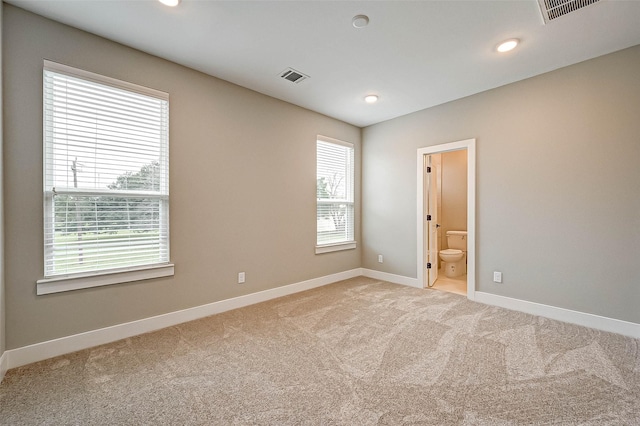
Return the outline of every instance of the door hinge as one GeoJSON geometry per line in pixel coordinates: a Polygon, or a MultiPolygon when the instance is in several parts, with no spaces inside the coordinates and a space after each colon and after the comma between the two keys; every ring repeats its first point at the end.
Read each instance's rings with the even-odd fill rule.
{"type": "Polygon", "coordinates": [[[426,173],[431,173],[431,168],[432,167],[428,166],[426,168],[426,173]]]}
{"type": "Polygon", "coordinates": [[[426,217],[426,221],[431,221],[431,216],[429,213],[426,217]]]}
{"type": "Polygon", "coordinates": [[[429,262],[428,264],[427,262],[426,269],[431,269],[431,263],[429,262]]]}

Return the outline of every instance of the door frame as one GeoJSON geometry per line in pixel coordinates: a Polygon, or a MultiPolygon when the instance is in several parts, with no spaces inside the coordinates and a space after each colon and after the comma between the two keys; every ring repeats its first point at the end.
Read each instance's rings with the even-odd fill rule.
{"type": "Polygon", "coordinates": [[[424,234],[425,238],[424,246],[426,262],[436,266],[429,269],[423,269],[426,275],[423,288],[431,288],[437,279],[439,274],[438,270],[440,243],[439,223],[441,202],[440,198],[441,194],[441,186],[442,156],[439,152],[435,154],[427,154],[423,156],[424,164],[425,168],[431,167],[431,172],[423,174],[425,187],[423,200],[425,204],[423,217],[431,215],[431,222],[425,224],[424,234]],[[435,211],[430,204],[435,200],[435,211]],[[431,248],[434,248],[435,253],[431,253],[431,248]],[[430,241],[435,235],[435,241],[430,241]],[[434,158],[438,158],[437,165],[434,158]],[[430,191],[435,190],[433,194],[430,191]]]}
{"type": "Polygon", "coordinates": [[[427,273],[425,274],[425,263],[426,243],[425,232],[426,206],[424,201],[425,195],[425,178],[426,174],[424,156],[466,149],[467,153],[467,298],[475,301],[476,273],[475,215],[476,197],[476,155],[475,148],[476,140],[474,138],[425,147],[417,149],[417,277],[418,283],[422,288],[426,288],[427,273]]]}

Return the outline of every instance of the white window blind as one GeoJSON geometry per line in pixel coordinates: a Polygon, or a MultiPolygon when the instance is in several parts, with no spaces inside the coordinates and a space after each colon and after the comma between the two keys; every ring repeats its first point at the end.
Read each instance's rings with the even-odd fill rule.
{"type": "Polygon", "coordinates": [[[43,77],[44,135],[44,264],[45,278],[126,270],[169,263],[168,94],[46,61],[43,77]]]}
{"type": "Polygon", "coordinates": [[[330,245],[354,242],[354,149],[352,144],[328,138],[318,137],[317,142],[317,246],[330,245]]]}

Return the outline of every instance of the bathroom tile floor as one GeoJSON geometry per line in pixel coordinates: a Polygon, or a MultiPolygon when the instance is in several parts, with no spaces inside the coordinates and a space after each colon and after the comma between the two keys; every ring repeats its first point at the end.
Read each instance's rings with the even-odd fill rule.
{"type": "Polygon", "coordinates": [[[466,274],[459,277],[451,278],[446,276],[441,268],[438,272],[438,277],[432,289],[440,290],[467,296],[467,276],[466,274]]]}

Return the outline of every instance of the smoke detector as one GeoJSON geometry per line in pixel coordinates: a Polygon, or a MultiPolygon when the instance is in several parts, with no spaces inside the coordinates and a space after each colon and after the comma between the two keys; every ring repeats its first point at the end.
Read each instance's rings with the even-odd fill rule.
{"type": "Polygon", "coordinates": [[[547,24],[553,20],[565,15],[576,11],[590,5],[597,3],[602,0],[537,0],[540,8],[544,23],[547,24]]]}
{"type": "Polygon", "coordinates": [[[352,25],[356,28],[362,28],[368,25],[369,23],[369,17],[365,15],[357,15],[352,18],[352,25]]]}
{"type": "Polygon", "coordinates": [[[287,69],[280,73],[280,77],[284,79],[292,82],[297,84],[311,77],[302,73],[292,68],[287,68],[287,69]]]}

